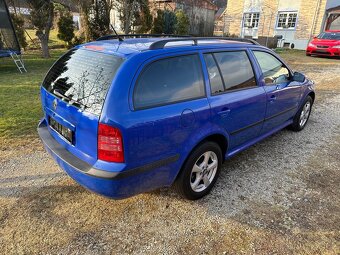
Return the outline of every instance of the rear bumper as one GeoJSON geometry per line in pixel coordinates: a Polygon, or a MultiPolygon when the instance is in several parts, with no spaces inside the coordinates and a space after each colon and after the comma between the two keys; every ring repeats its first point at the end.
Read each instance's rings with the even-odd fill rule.
{"type": "Polygon", "coordinates": [[[340,56],[340,49],[334,48],[322,48],[308,47],[306,51],[306,54],[311,55],[328,56],[337,57],[335,56],[340,56]]]}
{"type": "MultiPolygon", "coordinates": [[[[94,192],[111,198],[119,199],[129,197],[134,195],[140,193],[155,189],[160,187],[167,186],[168,176],[169,178],[168,167],[162,167],[156,162],[151,165],[119,172],[106,171],[95,168],[86,162],[75,156],[67,150],[53,138],[48,129],[46,121],[42,120],[38,126],[38,133],[47,151],[55,160],[62,169],[72,178],[81,185],[94,192]]],[[[170,159],[173,162],[177,161],[178,157],[170,159]]]]}

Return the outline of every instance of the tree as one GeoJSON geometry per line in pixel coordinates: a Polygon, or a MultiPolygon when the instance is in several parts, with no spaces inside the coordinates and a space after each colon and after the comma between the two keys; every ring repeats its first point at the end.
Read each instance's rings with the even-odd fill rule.
{"type": "Polygon", "coordinates": [[[26,40],[25,32],[24,27],[25,20],[24,19],[21,15],[17,14],[11,14],[11,18],[13,22],[14,27],[19,43],[21,47],[25,49],[28,45],[27,41],[26,40]]]}
{"type": "Polygon", "coordinates": [[[89,18],[89,11],[91,6],[94,2],[94,0],[70,0],[71,2],[79,7],[80,19],[80,31],[81,35],[80,37],[84,38],[85,41],[90,41],[90,37],[89,18]]]}
{"type": "Polygon", "coordinates": [[[156,34],[160,34],[164,33],[164,11],[160,10],[157,10],[157,15],[154,20],[152,31],[152,33],[156,34]]]}
{"type": "Polygon", "coordinates": [[[163,11],[162,10],[158,10],[157,12],[157,16],[154,20],[154,24],[152,32],[156,34],[174,34],[176,30],[177,18],[175,13],[171,11],[167,10],[163,11]]]}
{"type": "Polygon", "coordinates": [[[74,26],[72,14],[65,8],[66,9],[62,12],[60,12],[60,16],[59,20],[57,24],[58,28],[58,32],[57,37],[61,40],[66,42],[68,47],[72,46],[71,45],[71,43],[75,35],[74,32],[74,26]]]}
{"type": "Polygon", "coordinates": [[[30,17],[31,22],[37,31],[36,30],[36,35],[40,42],[42,49],[42,55],[45,59],[50,57],[49,53],[48,44],[49,36],[53,21],[54,15],[54,7],[53,3],[49,0],[44,1],[40,0],[26,0],[31,10],[30,17]]]}
{"type": "Polygon", "coordinates": [[[139,3],[140,5],[140,10],[135,13],[135,19],[134,26],[137,27],[138,27],[136,32],[139,33],[146,33],[150,31],[152,27],[152,23],[153,19],[150,10],[148,0],[143,0],[139,3]]]}
{"type": "Polygon", "coordinates": [[[149,7],[149,0],[114,0],[114,7],[119,14],[119,18],[122,24],[122,29],[125,34],[129,34],[133,29],[134,25],[138,27],[137,31],[142,32],[147,32],[151,29],[152,25],[152,18],[149,7]]]}
{"type": "Polygon", "coordinates": [[[176,29],[177,19],[176,15],[173,11],[165,10],[164,15],[164,34],[174,34],[176,29]]]}
{"type": "Polygon", "coordinates": [[[123,30],[125,34],[129,34],[131,30],[133,13],[135,13],[136,4],[137,0],[116,0],[114,4],[114,8],[116,9],[119,14],[119,18],[122,24],[122,30],[123,30]]]}
{"type": "Polygon", "coordinates": [[[91,39],[96,39],[101,36],[108,34],[109,34],[110,28],[110,13],[113,7],[113,1],[109,0],[95,0],[93,4],[90,6],[89,13],[89,34],[91,39]]]}
{"type": "Polygon", "coordinates": [[[176,12],[177,23],[176,26],[176,34],[180,35],[184,35],[188,34],[189,30],[190,23],[189,21],[189,17],[183,12],[185,11],[180,10],[176,12]]]}

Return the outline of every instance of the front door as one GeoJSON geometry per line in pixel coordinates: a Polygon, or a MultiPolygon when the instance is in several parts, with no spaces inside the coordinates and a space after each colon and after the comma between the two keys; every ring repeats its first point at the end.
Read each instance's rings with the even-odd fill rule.
{"type": "Polygon", "coordinates": [[[253,52],[257,61],[262,74],[260,80],[267,94],[267,107],[264,125],[261,133],[266,133],[285,123],[289,120],[293,118],[298,108],[299,101],[301,94],[301,88],[300,83],[291,80],[292,76],[288,68],[280,60],[270,53],[257,50],[253,52]]]}

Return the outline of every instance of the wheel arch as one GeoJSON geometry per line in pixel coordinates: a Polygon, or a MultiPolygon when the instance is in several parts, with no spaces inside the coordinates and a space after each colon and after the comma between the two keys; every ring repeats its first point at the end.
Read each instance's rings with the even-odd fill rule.
{"type": "Polygon", "coordinates": [[[186,163],[189,157],[194,150],[202,144],[206,142],[214,142],[217,144],[218,144],[222,151],[222,164],[225,160],[225,156],[227,152],[229,143],[228,137],[225,134],[221,133],[212,133],[210,134],[205,136],[200,139],[199,142],[196,143],[187,154],[185,159],[182,163],[178,172],[175,178],[174,177],[174,181],[176,180],[183,169],[183,167],[186,163]]]}
{"type": "Polygon", "coordinates": [[[312,91],[308,93],[307,96],[310,96],[312,99],[314,104],[315,99],[315,95],[316,96],[314,91],[312,91]]]}

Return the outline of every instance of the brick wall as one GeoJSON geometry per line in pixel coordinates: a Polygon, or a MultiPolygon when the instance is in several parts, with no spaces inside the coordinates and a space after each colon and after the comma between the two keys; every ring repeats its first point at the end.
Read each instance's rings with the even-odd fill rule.
{"type": "Polygon", "coordinates": [[[298,21],[295,36],[296,39],[310,39],[311,34],[316,36],[320,32],[325,11],[326,4],[327,0],[302,0],[298,15],[298,21]]]}
{"type": "Polygon", "coordinates": [[[260,14],[260,20],[258,32],[258,36],[274,36],[274,31],[276,24],[278,9],[278,1],[276,0],[264,0],[262,5],[261,8],[262,12],[260,14]]]}
{"type": "Polygon", "coordinates": [[[226,27],[225,31],[230,35],[235,35],[239,36],[241,32],[241,27],[243,16],[244,5],[244,1],[242,0],[228,0],[228,2],[226,14],[226,27]]]}
{"type": "MultiPolygon", "coordinates": [[[[323,28],[322,26],[327,0],[297,0],[290,4],[290,1],[284,0],[263,0],[257,2],[258,6],[260,9],[260,21],[258,31],[258,36],[274,36],[278,12],[278,7],[282,10],[286,9],[297,10],[298,12],[298,20],[295,35],[295,39],[304,40],[309,40],[311,35],[317,35],[323,28]]],[[[241,26],[243,17],[243,13],[245,8],[245,4],[253,4],[256,2],[245,0],[229,0],[227,6],[226,17],[225,32],[229,34],[234,34],[240,37],[241,31],[241,26]]]]}

